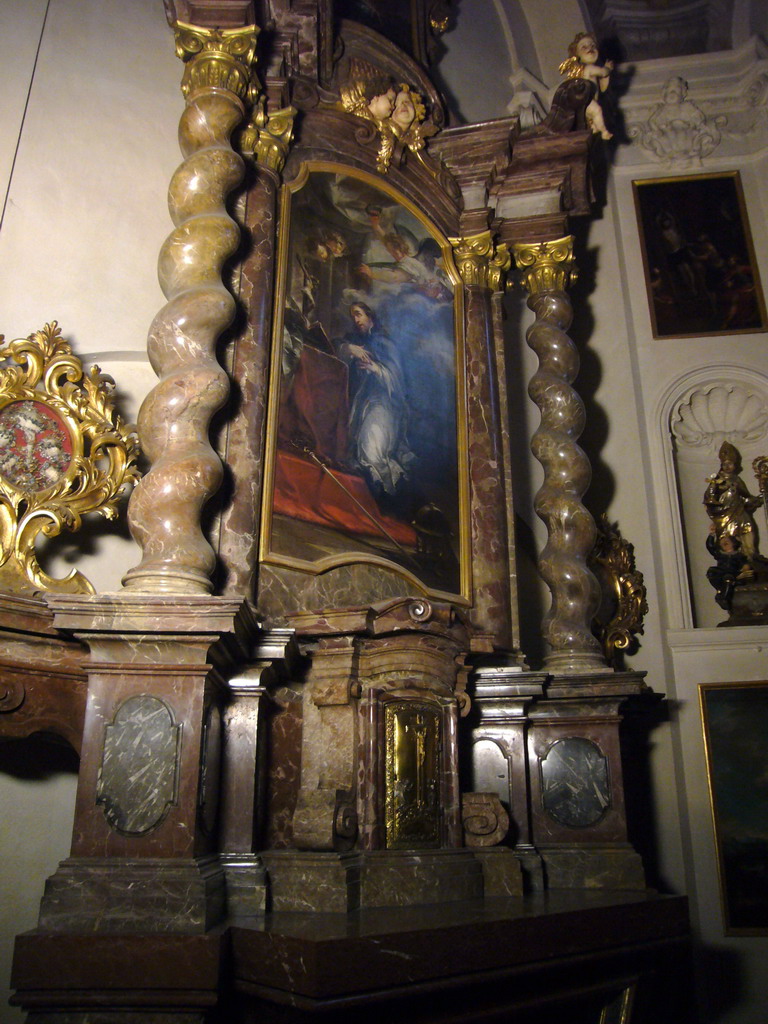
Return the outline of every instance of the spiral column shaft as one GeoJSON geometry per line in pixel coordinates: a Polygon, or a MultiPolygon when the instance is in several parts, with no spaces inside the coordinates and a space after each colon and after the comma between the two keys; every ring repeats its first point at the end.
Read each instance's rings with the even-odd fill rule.
{"type": "Polygon", "coordinates": [[[229,136],[245,115],[244,101],[250,94],[257,28],[223,31],[176,24],[176,53],[187,63],[181,87],[188,103],[179,124],[179,143],[185,159],[172,178],[169,190],[169,209],[174,228],[160,251],[158,274],[167,301],[150,326],[147,355],[160,380],[141,406],[138,423],[140,440],[152,467],[133,493],[129,507],[129,528],[144,554],[141,563],[125,575],[124,587],[143,592],[210,593],[216,555],[201,531],[201,509],[222,483],[222,466],[207,437],[211,418],[229,396],[229,379],[214,357],[216,339],[233,318],[236,304],[221,280],[222,265],[238,246],[240,231],[225,209],[226,196],[243,177],[243,161],[230,145],[229,136]]]}
{"type": "Polygon", "coordinates": [[[572,306],[565,287],[575,278],[572,235],[552,242],[514,245],[513,253],[529,295],[528,304],[537,318],[526,334],[527,343],[539,358],[539,367],[529,383],[528,393],[541,411],[541,422],[531,441],[531,451],[544,468],[544,482],[535,499],[534,508],[547,527],[548,540],[539,560],[539,571],[551,591],[552,604],[541,625],[547,648],[544,667],[561,675],[605,669],[606,664],[598,642],[590,628],[600,601],[599,583],[587,566],[587,558],[595,544],[596,528],[592,516],[580,500],[590,484],[591,470],[588,458],[576,442],[585,425],[584,404],[571,385],[580,369],[578,351],[566,332],[572,321],[572,306]]]}

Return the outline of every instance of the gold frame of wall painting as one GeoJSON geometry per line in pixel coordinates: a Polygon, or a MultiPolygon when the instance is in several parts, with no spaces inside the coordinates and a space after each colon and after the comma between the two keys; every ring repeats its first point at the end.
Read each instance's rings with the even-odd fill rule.
{"type": "Polygon", "coordinates": [[[699,684],[699,695],[718,871],[724,935],[768,936],[768,779],[765,737],[768,732],[768,681],[699,684]]]}
{"type": "Polygon", "coordinates": [[[633,189],[653,337],[657,339],[730,335],[768,331],[768,320],[739,171],[633,180],[633,189]]]}
{"type": "Polygon", "coordinates": [[[5,344],[0,335],[0,584],[4,590],[25,595],[42,591],[91,594],[94,588],[80,571],[73,568],[63,579],[51,576],[39,565],[37,543],[43,537],[55,537],[63,530],[78,531],[85,513],[95,512],[112,521],[118,516],[117,501],[138,479],[139,442],[134,427],[124,423],[113,406],[114,382],[94,365],[87,374],[54,320],[39,331],[5,344]]]}
{"type": "MultiPolygon", "coordinates": [[[[471,591],[463,288],[448,239],[413,204],[388,183],[366,172],[328,161],[307,161],[281,192],[278,262],[259,560],[317,575],[335,567],[363,562],[394,570],[422,593],[467,605],[471,591]],[[366,303],[383,340],[376,343],[396,350],[404,383],[398,400],[408,425],[394,462],[407,467],[393,495],[377,489],[375,475],[353,457],[355,414],[354,374],[365,377],[356,366],[342,362],[343,345],[357,342],[351,311],[355,303],[366,303]],[[392,235],[408,240],[410,256],[375,262],[369,254],[392,244],[392,235]],[[430,266],[421,271],[413,252],[430,266]],[[361,265],[368,277],[357,278],[361,265]]],[[[390,395],[396,395],[396,384],[387,384],[390,395]]]]}

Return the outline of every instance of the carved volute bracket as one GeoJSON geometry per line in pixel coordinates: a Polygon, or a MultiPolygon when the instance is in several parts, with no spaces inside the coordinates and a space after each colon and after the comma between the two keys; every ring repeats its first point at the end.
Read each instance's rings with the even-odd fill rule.
{"type": "Polygon", "coordinates": [[[248,126],[243,132],[239,141],[239,148],[243,154],[253,158],[259,166],[273,172],[277,177],[281,174],[285,164],[293,137],[294,123],[297,111],[293,106],[285,107],[268,115],[262,104],[255,112],[248,126]]]}
{"type": "Polygon", "coordinates": [[[503,291],[507,272],[511,266],[511,257],[506,243],[495,244],[489,230],[476,235],[450,239],[458,271],[465,285],[486,288],[494,292],[503,291]]]}
{"type": "Polygon", "coordinates": [[[539,569],[552,594],[552,605],[541,626],[548,650],[544,666],[554,673],[587,673],[605,669],[605,661],[590,625],[600,603],[600,586],[586,563],[597,537],[594,519],[580,501],[591,480],[590,462],[576,442],[585,425],[584,404],[571,385],[579,370],[579,353],[566,332],[572,321],[572,307],[565,289],[575,276],[572,235],[549,242],[513,245],[513,253],[529,294],[528,303],[537,318],[526,334],[527,342],[539,358],[539,367],[530,382],[528,392],[541,411],[541,423],[531,442],[531,450],[544,469],[544,483],[535,497],[534,509],[547,526],[548,540],[539,560],[539,569]]]}
{"type": "Polygon", "coordinates": [[[128,517],[132,533],[143,552],[142,562],[125,576],[124,587],[144,592],[209,593],[216,555],[201,531],[201,510],[222,482],[221,462],[207,439],[210,419],[228,398],[229,380],[215,358],[216,339],[234,316],[235,302],[221,281],[221,267],[238,248],[240,232],[226,210],[226,197],[243,177],[243,161],[230,144],[230,135],[242,121],[255,90],[252,68],[258,31],[255,25],[236,30],[205,29],[177,22],[175,29],[177,55],[186,63],[181,88],[188,104],[179,124],[180,146],[185,159],[174,175],[169,190],[169,210],[175,227],[162,247],[159,260],[159,281],[168,301],[152,323],[148,339],[148,356],[160,380],[143,404],[139,416],[139,437],[153,467],[132,496],[128,517]]]}

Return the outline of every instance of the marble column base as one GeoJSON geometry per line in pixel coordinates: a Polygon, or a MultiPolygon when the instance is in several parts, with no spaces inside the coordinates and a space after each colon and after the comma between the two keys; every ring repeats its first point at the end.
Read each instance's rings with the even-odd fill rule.
{"type": "Polygon", "coordinates": [[[40,908],[38,927],[45,931],[68,932],[170,932],[180,934],[203,933],[224,918],[226,907],[225,874],[216,856],[192,860],[128,859],[71,858],[61,863],[56,873],[47,880],[40,908]]]}
{"type": "Polygon", "coordinates": [[[262,914],[266,911],[267,893],[266,871],[261,858],[254,854],[221,854],[219,858],[222,865],[226,881],[226,902],[228,919],[262,914]]]}
{"type": "Polygon", "coordinates": [[[285,850],[267,852],[262,855],[268,874],[271,910],[345,913],[362,908],[412,906],[482,898],[483,891],[483,866],[471,850],[380,851],[343,854],[285,850]]]}
{"type": "Polygon", "coordinates": [[[500,898],[521,897],[523,893],[523,876],[520,862],[514,851],[508,848],[499,846],[485,849],[474,849],[473,854],[482,866],[483,878],[483,895],[487,899],[496,897],[500,898]]]}
{"type": "Polygon", "coordinates": [[[262,857],[267,873],[268,883],[268,909],[272,911],[330,912],[343,913],[360,908],[360,879],[361,863],[359,855],[282,850],[265,852],[262,857]]]}
{"type": "Polygon", "coordinates": [[[640,891],[647,889],[647,885],[641,857],[629,844],[599,846],[549,847],[540,845],[538,849],[544,864],[548,889],[600,889],[640,891]]]}

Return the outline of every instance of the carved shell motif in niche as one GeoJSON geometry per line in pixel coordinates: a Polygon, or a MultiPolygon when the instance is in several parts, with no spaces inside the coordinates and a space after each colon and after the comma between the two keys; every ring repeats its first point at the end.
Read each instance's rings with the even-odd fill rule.
{"type": "Polygon", "coordinates": [[[690,448],[706,447],[715,450],[724,438],[738,439],[744,442],[758,441],[768,434],[768,397],[756,390],[736,385],[717,384],[702,388],[698,388],[687,395],[676,405],[670,418],[671,433],[678,443],[690,448]]]}

